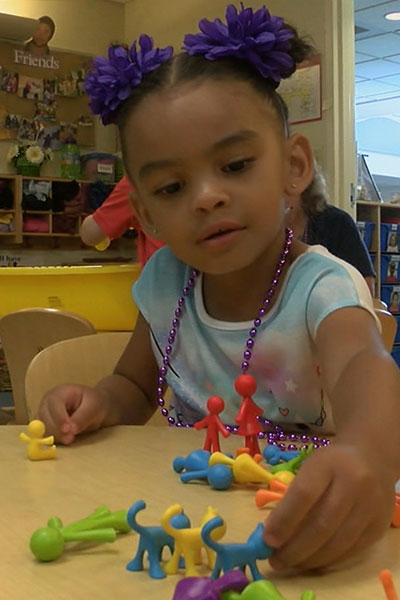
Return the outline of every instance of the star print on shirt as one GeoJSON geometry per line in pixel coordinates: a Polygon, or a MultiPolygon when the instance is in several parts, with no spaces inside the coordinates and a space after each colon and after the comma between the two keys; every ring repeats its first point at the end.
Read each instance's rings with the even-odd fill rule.
{"type": "Polygon", "coordinates": [[[292,379],[290,379],[285,381],[286,391],[290,392],[294,392],[296,391],[298,386],[297,385],[292,379]]]}

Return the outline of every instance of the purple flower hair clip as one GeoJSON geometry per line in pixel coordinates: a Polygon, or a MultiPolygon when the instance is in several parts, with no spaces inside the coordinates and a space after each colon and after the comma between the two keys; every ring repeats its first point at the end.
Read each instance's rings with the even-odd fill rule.
{"type": "Polygon", "coordinates": [[[153,39],[146,35],[141,35],[139,39],[140,50],[137,51],[136,40],[129,49],[122,46],[113,46],[109,48],[108,59],[104,57],[95,57],[93,61],[93,70],[89,72],[85,80],[84,87],[86,93],[91,99],[89,106],[94,114],[99,114],[104,126],[114,121],[116,112],[119,107],[129,96],[133,88],[141,82],[143,75],[154,70],[169,59],[173,53],[172,45],[162,49],[153,47],[153,39]]]}
{"type": "Polygon", "coordinates": [[[184,39],[183,49],[192,55],[200,54],[209,60],[215,60],[221,57],[226,57],[230,56],[245,60],[252,64],[264,78],[271,79],[276,88],[283,77],[288,76],[293,72],[294,62],[289,53],[291,46],[290,40],[294,35],[290,29],[286,28],[282,18],[271,16],[268,10],[265,6],[254,12],[251,8],[245,8],[241,2],[242,11],[238,12],[235,6],[231,4],[226,7],[226,25],[219,18],[212,21],[203,18],[199,23],[200,34],[187,34],[184,39]]]}

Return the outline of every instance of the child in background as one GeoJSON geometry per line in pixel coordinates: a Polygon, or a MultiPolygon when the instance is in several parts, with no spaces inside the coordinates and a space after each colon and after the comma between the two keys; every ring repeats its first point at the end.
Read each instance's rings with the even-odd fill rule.
{"type": "Polygon", "coordinates": [[[139,222],[135,216],[129,201],[129,194],[133,191],[133,187],[128,178],[124,177],[115,187],[111,193],[99,208],[92,214],[86,217],[82,224],[80,231],[81,238],[84,243],[90,246],[98,247],[99,250],[104,250],[109,245],[110,239],[115,239],[121,237],[126,230],[130,228],[136,229],[138,233],[137,246],[138,260],[143,267],[147,261],[156,250],[164,245],[162,241],[153,239],[142,230],[139,222]]]}
{"type": "Polygon", "coordinates": [[[127,173],[136,187],[131,202],[144,230],[168,244],[151,258],[134,288],[134,297],[141,313],[131,339],[114,372],[93,388],[70,384],[53,389],[42,401],[38,416],[61,443],[71,443],[78,434],[114,424],[144,424],[156,408],[166,383],[172,388],[180,419],[191,424],[205,415],[207,398],[216,394],[225,400],[224,423],[233,423],[241,401],[232,388],[240,372],[252,374],[258,383],[254,399],[268,418],[289,426],[336,433],[334,443],[311,454],[281,501],[266,521],[264,538],[276,551],[270,561],[273,567],[315,568],[328,565],[356,553],[382,536],[389,525],[394,503],[394,485],[400,474],[400,377],[397,367],[383,346],[367,285],[358,271],[320,246],[307,246],[285,228],[285,215],[313,179],[313,155],[308,140],[300,134],[288,135],[286,107],[275,89],[309,54],[310,48],[282,18],[272,17],[266,8],[237,10],[230,4],[226,14],[227,23],[200,21],[201,33],[184,37],[184,52],[172,57],[172,48],[155,49],[149,36],[140,37],[140,48],[109,50],[109,60],[97,58],[85,84],[92,108],[106,123],[118,123],[127,173]]]}

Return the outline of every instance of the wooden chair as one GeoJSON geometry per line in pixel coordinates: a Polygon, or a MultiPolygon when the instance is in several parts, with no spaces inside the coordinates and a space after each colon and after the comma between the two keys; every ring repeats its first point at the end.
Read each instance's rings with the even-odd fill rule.
{"type": "Polygon", "coordinates": [[[61,310],[46,308],[33,308],[15,311],[4,315],[0,320],[0,338],[10,375],[14,405],[14,419],[17,424],[25,424],[29,421],[26,408],[24,387],[27,368],[33,358],[45,348],[59,341],[97,333],[90,321],[76,314],[61,310]]]}
{"type": "MultiPolygon", "coordinates": [[[[131,336],[131,332],[103,332],[93,336],[88,336],[62,341],[46,348],[34,358],[28,368],[25,380],[25,395],[29,419],[34,418],[42,398],[51,388],[64,383],[76,383],[93,386],[101,379],[111,373],[125,348],[131,336]]],[[[148,424],[164,424],[165,420],[158,412],[149,420],[148,424]]]]}

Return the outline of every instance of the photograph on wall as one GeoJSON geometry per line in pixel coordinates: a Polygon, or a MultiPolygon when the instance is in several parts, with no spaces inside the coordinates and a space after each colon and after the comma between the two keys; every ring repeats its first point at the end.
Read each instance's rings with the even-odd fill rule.
{"type": "Polygon", "coordinates": [[[72,138],[76,139],[77,133],[77,125],[74,123],[67,123],[61,122],[60,125],[60,140],[63,144],[64,143],[71,138],[72,138]]]}
{"type": "Polygon", "coordinates": [[[63,144],[61,143],[60,138],[60,125],[56,124],[57,125],[44,126],[37,137],[37,141],[38,145],[45,149],[59,150],[63,144]]]}
{"type": "Polygon", "coordinates": [[[21,124],[22,119],[21,115],[9,113],[7,113],[5,119],[5,125],[4,123],[5,128],[18,130],[21,124]]]}
{"type": "Polygon", "coordinates": [[[42,102],[37,102],[35,108],[34,118],[43,121],[56,121],[56,104],[54,103],[50,105],[42,102]]]}
{"type": "Polygon", "coordinates": [[[284,100],[288,108],[290,124],[296,124],[311,121],[319,120],[322,118],[321,91],[321,56],[317,55],[310,60],[298,65],[297,69],[290,78],[282,80],[277,90],[284,100]]]}
{"type": "Polygon", "coordinates": [[[50,16],[43,16],[38,19],[38,25],[31,38],[26,44],[24,48],[25,52],[35,55],[49,55],[50,53],[49,42],[53,37],[55,30],[55,22],[50,16]]]}
{"type": "Polygon", "coordinates": [[[77,97],[78,93],[77,80],[73,78],[71,74],[63,77],[58,77],[56,81],[56,93],[58,96],[71,97],[77,97]]]}
{"type": "Polygon", "coordinates": [[[44,127],[37,119],[22,119],[18,133],[18,139],[23,140],[31,141],[35,141],[38,137],[44,127]]]}
{"type": "Polygon", "coordinates": [[[85,95],[85,93],[83,87],[84,81],[86,76],[86,72],[84,68],[77,70],[72,70],[71,73],[72,78],[76,83],[76,87],[77,95],[85,95]]]}
{"type": "Polygon", "coordinates": [[[51,105],[55,103],[56,99],[56,80],[54,79],[44,79],[43,86],[43,103],[49,105],[51,105]]]}
{"type": "Polygon", "coordinates": [[[18,88],[18,74],[19,73],[5,70],[2,69],[1,84],[1,90],[10,93],[16,93],[18,88]]]}
{"type": "Polygon", "coordinates": [[[34,100],[38,101],[43,99],[43,79],[33,78],[29,76],[20,75],[18,85],[18,96],[25,99],[34,100]]]}

